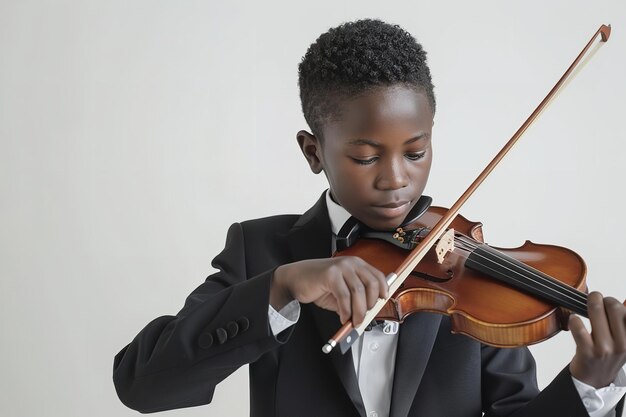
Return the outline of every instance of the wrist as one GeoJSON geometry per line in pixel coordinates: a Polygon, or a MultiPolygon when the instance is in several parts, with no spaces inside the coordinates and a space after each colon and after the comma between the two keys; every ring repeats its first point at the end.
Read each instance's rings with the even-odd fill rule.
{"type": "Polygon", "coordinates": [[[285,283],[285,275],[284,266],[280,266],[274,271],[270,286],[270,292],[269,301],[271,306],[277,311],[279,311],[286,305],[294,299],[285,283]]]}
{"type": "Polygon", "coordinates": [[[577,380],[596,389],[598,389],[609,386],[613,382],[615,378],[607,375],[597,375],[597,371],[595,374],[592,369],[586,369],[580,366],[573,361],[572,361],[569,366],[570,375],[577,380]]]}

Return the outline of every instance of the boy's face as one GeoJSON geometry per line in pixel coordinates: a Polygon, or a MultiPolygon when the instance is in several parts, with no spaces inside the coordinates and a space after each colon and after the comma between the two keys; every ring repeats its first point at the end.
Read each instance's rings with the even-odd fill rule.
{"type": "Polygon", "coordinates": [[[323,170],[329,182],[332,197],[352,215],[370,227],[379,230],[393,229],[399,226],[422,194],[427,181],[432,161],[431,138],[433,115],[426,95],[400,85],[380,88],[343,103],[340,120],[329,122],[323,126],[323,144],[314,136],[304,131],[298,132],[298,140],[313,172],[318,173],[323,170]]]}

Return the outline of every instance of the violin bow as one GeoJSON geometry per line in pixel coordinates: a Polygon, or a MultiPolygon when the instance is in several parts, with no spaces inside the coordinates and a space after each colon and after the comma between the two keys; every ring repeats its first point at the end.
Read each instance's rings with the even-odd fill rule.
{"type": "Polygon", "coordinates": [[[599,35],[602,42],[607,42],[611,32],[611,26],[602,24],[573,62],[546,96],[526,120],[498,153],[430,231],[410,253],[400,266],[385,278],[389,287],[389,299],[379,298],[373,307],[368,310],[362,323],[355,327],[351,321],[346,322],[328,341],[322,348],[323,352],[329,354],[338,343],[344,354],[356,340],[362,335],[366,328],[375,318],[386,303],[393,295],[430,249],[445,233],[463,205],[505,156],[565,84],[575,69],[587,54],[599,35]]]}

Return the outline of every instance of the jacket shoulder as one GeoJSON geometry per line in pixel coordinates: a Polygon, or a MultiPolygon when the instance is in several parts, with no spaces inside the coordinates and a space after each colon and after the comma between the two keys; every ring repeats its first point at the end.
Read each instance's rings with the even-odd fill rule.
{"type": "Polygon", "coordinates": [[[279,232],[281,231],[285,233],[291,229],[301,216],[298,214],[285,214],[281,215],[277,215],[254,219],[246,220],[239,223],[245,233],[252,233],[267,230],[271,230],[275,232],[279,232]]]}

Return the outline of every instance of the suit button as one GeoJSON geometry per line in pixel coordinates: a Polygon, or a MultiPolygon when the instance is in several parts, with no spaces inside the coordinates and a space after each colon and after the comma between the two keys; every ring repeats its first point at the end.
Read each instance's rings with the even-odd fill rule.
{"type": "Polygon", "coordinates": [[[232,321],[226,324],[226,330],[229,338],[232,338],[236,336],[239,330],[239,327],[237,323],[233,321],[232,321]]]}
{"type": "Polygon", "coordinates": [[[198,343],[201,348],[206,349],[210,348],[212,346],[213,342],[213,336],[209,333],[203,333],[199,338],[198,343]]]}
{"type": "Polygon", "coordinates": [[[236,320],[239,328],[239,331],[243,332],[247,330],[249,327],[249,323],[250,325],[248,318],[244,316],[243,316],[236,320]]]}
{"type": "Polygon", "coordinates": [[[215,331],[216,336],[219,344],[223,344],[227,339],[228,336],[226,330],[223,328],[217,328],[215,331]]]}

